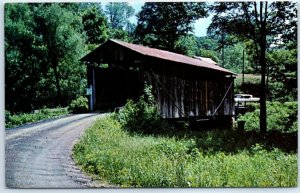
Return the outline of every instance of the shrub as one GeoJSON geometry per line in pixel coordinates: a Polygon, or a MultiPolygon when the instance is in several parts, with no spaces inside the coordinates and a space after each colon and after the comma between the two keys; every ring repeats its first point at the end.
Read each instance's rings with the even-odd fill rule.
{"type": "MultiPolygon", "coordinates": [[[[267,102],[267,124],[268,130],[276,130],[282,132],[296,132],[297,130],[297,102],[287,102],[283,103],[277,102],[267,102]]],[[[259,129],[259,117],[260,113],[259,106],[257,105],[253,105],[252,108],[255,108],[253,112],[249,112],[239,118],[239,120],[241,120],[246,121],[245,125],[245,129],[248,130],[254,130],[258,131],[259,129]]]]}
{"type": "Polygon", "coordinates": [[[9,111],[5,110],[5,121],[6,123],[9,119],[11,115],[11,113],[9,111]]]}
{"type": "Polygon", "coordinates": [[[135,103],[130,99],[123,108],[117,113],[114,116],[115,119],[120,122],[123,127],[127,130],[131,132],[136,132],[140,133],[149,134],[160,133],[168,128],[167,122],[163,121],[159,113],[158,108],[155,103],[154,98],[151,92],[152,86],[145,86],[144,92],[143,96],[140,97],[139,101],[135,103]]]}
{"type": "Polygon", "coordinates": [[[40,120],[52,118],[62,115],[68,114],[68,110],[66,108],[62,108],[50,109],[44,108],[40,110],[38,110],[34,113],[24,113],[12,115],[11,114],[9,111],[5,111],[5,126],[6,128],[10,128],[21,125],[27,123],[35,122],[40,120]]]}
{"type": "Polygon", "coordinates": [[[73,113],[84,113],[88,111],[88,99],[86,97],[80,96],[80,97],[74,100],[72,100],[69,106],[69,110],[73,113]]]}

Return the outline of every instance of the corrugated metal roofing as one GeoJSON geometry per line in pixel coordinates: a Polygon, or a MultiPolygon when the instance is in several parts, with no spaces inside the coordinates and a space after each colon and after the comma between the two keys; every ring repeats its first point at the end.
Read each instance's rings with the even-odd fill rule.
{"type": "Polygon", "coordinates": [[[112,41],[118,44],[137,52],[144,55],[153,57],[170,61],[177,62],[185,64],[192,65],[200,67],[212,69],[232,74],[234,74],[234,73],[228,70],[208,62],[207,62],[197,59],[180,54],[175,53],[163,50],[152,48],[134,44],[128,43],[118,40],[110,39],[110,41],[112,41]]]}
{"type": "Polygon", "coordinates": [[[207,62],[213,64],[217,65],[217,63],[215,61],[210,58],[197,56],[194,56],[194,58],[207,62]]]}
{"type": "Polygon", "coordinates": [[[115,43],[131,50],[135,52],[139,53],[143,55],[152,57],[169,61],[176,62],[189,65],[197,66],[199,67],[211,69],[223,72],[230,74],[235,74],[235,73],[211,63],[201,60],[190,57],[184,55],[162,50],[134,44],[121,41],[119,40],[111,39],[107,41],[111,41],[115,43]]]}

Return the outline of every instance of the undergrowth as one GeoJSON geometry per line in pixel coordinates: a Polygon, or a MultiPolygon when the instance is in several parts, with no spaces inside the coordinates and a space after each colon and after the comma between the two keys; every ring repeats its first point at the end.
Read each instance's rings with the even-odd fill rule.
{"type": "Polygon", "coordinates": [[[69,113],[67,109],[66,108],[62,108],[50,109],[44,108],[34,113],[24,113],[16,114],[12,115],[9,111],[5,111],[5,128],[10,128],[22,125],[26,123],[30,123],[35,122],[41,120],[58,117],[59,116],[64,115],[69,113]]]}
{"type": "MultiPolygon", "coordinates": [[[[283,102],[285,103],[277,102],[267,102],[267,125],[268,131],[276,131],[280,133],[296,133],[298,130],[298,126],[297,122],[298,122],[297,116],[298,110],[298,103],[296,102],[283,102]]],[[[248,131],[259,131],[259,119],[260,113],[259,104],[253,104],[249,107],[251,112],[247,112],[244,116],[240,116],[238,120],[241,120],[245,121],[245,130],[248,131]]]]}
{"type": "Polygon", "coordinates": [[[287,153],[279,148],[273,147],[266,148],[266,144],[261,141],[256,140],[255,136],[246,136],[245,134],[235,135],[226,141],[226,138],[231,135],[230,131],[219,130],[200,132],[194,138],[192,134],[179,136],[155,136],[130,133],[122,128],[121,124],[110,117],[106,117],[98,120],[93,126],[89,128],[79,142],[74,146],[73,155],[77,164],[81,166],[83,170],[113,184],[117,184],[123,187],[288,187],[297,185],[297,153],[287,153]],[[234,149],[230,152],[230,146],[234,149]],[[221,148],[226,144],[226,148],[221,148]]]}

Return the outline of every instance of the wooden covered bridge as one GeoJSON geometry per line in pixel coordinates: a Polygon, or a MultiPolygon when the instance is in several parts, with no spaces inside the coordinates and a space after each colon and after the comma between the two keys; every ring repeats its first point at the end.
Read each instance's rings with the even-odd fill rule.
{"type": "Polygon", "coordinates": [[[83,57],[81,60],[87,62],[88,83],[92,91],[92,95],[89,106],[90,110],[105,110],[123,106],[129,98],[137,100],[143,91],[144,83],[152,85],[153,90],[153,94],[160,110],[162,118],[180,118],[193,117],[201,119],[211,117],[225,119],[231,118],[234,114],[234,95],[233,91],[235,74],[230,71],[220,67],[213,63],[179,54],[157,49],[147,47],[110,39],[90,53],[83,57]]]}

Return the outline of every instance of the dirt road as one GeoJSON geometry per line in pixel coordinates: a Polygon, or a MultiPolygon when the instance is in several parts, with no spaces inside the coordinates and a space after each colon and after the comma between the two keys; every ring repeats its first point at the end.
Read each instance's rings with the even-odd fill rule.
{"type": "Polygon", "coordinates": [[[74,115],[62,118],[56,120],[46,121],[39,123],[12,129],[6,131],[5,144],[5,172],[6,186],[10,188],[83,188],[96,186],[92,180],[81,172],[75,165],[71,157],[72,148],[76,141],[86,128],[87,128],[98,118],[105,115],[103,114],[81,114],[79,115],[74,115]]]}

